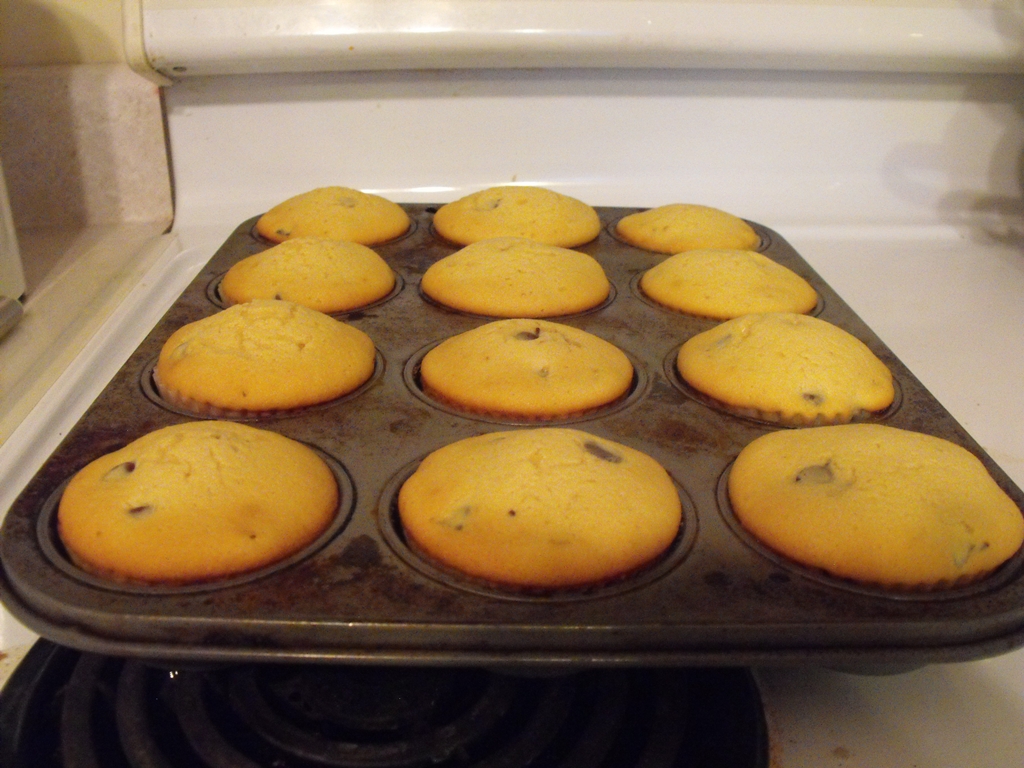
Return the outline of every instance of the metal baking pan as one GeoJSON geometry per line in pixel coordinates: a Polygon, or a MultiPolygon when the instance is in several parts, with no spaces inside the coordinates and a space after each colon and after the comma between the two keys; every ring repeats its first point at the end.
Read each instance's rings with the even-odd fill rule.
{"type": "MultiPolygon", "coordinates": [[[[4,603],[23,623],[55,642],[93,652],[174,660],[313,660],[504,666],[815,664],[884,668],[989,656],[1024,644],[1024,555],[1019,554],[989,578],[972,586],[931,593],[907,593],[857,586],[787,562],[750,540],[733,519],[722,486],[731,462],[745,444],[776,427],[724,413],[690,393],[675,373],[673,360],[680,343],[715,323],[675,313],[647,302],[635,285],[642,272],[665,257],[623,244],[612,235],[614,222],[634,209],[599,208],[604,228],[596,240],[580,249],[601,261],[614,287],[612,299],[594,311],[558,319],[614,342],[633,359],[638,375],[626,400],[582,418],[559,422],[638,448],[658,460],[677,482],[684,509],[684,526],[667,556],[639,574],[592,589],[542,593],[506,591],[439,571],[406,547],[393,505],[402,481],[431,450],[464,437],[522,425],[463,414],[435,404],[417,388],[417,362],[431,345],[488,320],[440,308],[419,294],[419,279],[429,264],[458,249],[432,233],[432,205],[408,205],[413,225],[406,235],[376,249],[400,276],[396,291],[376,305],[338,317],[366,331],[378,346],[377,372],[367,386],[337,402],[249,422],[305,442],[328,457],[338,476],[343,498],[337,524],[310,549],[270,569],[230,580],[181,588],[121,586],[91,577],[70,565],[56,536],[53,511],[64,483],[87,462],[156,428],[197,418],[163,404],[151,385],[151,368],[164,341],[177,327],[218,311],[217,281],[234,262],[271,245],[253,234],[253,219],[238,228],[147,337],[18,498],[0,530],[0,589],[4,603]]],[[[1023,494],[883,343],[776,232],[754,223],[762,238],[761,251],[809,280],[822,298],[816,314],[861,338],[892,370],[898,386],[897,403],[871,420],[949,438],[975,452],[1020,507],[1023,494]]]]}

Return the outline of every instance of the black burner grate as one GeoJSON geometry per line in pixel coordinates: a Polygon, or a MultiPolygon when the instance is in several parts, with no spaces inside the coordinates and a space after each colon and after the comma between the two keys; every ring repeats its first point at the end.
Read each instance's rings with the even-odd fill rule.
{"type": "Polygon", "coordinates": [[[13,768],[474,768],[758,768],[767,766],[767,740],[759,696],[749,673],[743,670],[596,669],[549,676],[520,676],[479,669],[252,664],[199,670],[158,668],[141,662],[81,653],[40,640],[17,669],[0,696],[0,764],[13,768]]]}

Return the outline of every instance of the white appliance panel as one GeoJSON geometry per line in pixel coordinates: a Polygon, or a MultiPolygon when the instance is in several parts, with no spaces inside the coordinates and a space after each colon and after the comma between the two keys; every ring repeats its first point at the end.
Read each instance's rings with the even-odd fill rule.
{"type": "Polygon", "coordinates": [[[1011,0],[903,0],[884,2],[857,0],[729,0],[714,2],[691,0],[232,0],[213,3],[197,0],[125,0],[128,55],[141,68],[170,78],[238,73],[470,67],[666,67],[766,69],[997,72],[1020,71],[1024,62],[1020,47],[1024,16],[1011,0]]]}
{"type": "Polygon", "coordinates": [[[648,205],[670,200],[696,200],[779,226],[815,223],[973,223],[1002,232],[1013,228],[1019,191],[1016,162],[1024,145],[1024,123],[1017,108],[1024,82],[1011,77],[726,72],[569,70],[554,73],[529,71],[348,73],[192,79],[168,88],[167,99],[179,227],[253,215],[284,198],[318,185],[351,184],[409,202],[447,200],[474,188],[501,183],[538,183],[579,195],[597,205],[648,205]]]}

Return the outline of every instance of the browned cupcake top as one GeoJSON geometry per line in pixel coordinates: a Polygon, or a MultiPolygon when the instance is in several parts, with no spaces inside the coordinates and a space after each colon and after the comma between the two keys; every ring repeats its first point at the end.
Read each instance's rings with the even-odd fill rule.
{"type": "Polygon", "coordinates": [[[270,209],[258,221],[256,227],[259,234],[271,241],[278,242],[301,236],[318,236],[330,239],[349,241],[367,245],[376,245],[398,237],[406,232],[410,225],[410,218],[400,206],[379,196],[344,187],[332,186],[315,189],[288,199],[270,209]]]}
{"type": "Polygon", "coordinates": [[[656,252],[674,254],[689,250],[707,248],[756,249],[760,242],[760,236],[743,220],[729,213],[708,206],[689,204],[671,204],[628,215],[616,224],[616,234],[624,240],[639,247],[656,252]]]}
{"type": "Polygon", "coordinates": [[[399,491],[399,512],[404,531],[418,549],[447,567],[476,578],[513,587],[558,588],[598,584],[630,573],[654,561],[672,544],[681,526],[681,504],[675,485],[663,467],[650,456],[620,444],[576,430],[543,428],[492,433],[465,439],[438,449],[425,459],[399,491]]]}
{"type": "Polygon", "coordinates": [[[1024,519],[1014,502],[1000,489],[977,457],[958,445],[936,437],[876,424],[853,424],[774,432],[756,439],[741,451],[729,474],[728,488],[731,505],[743,526],[768,547],[801,564],[825,570],[832,575],[887,587],[926,589],[955,586],[987,574],[1016,553],[1024,539],[1024,519]]]}
{"type": "Polygon", "coordinates": [[[569,248],[584,244],[597,237],[601,226],[598,215],[592,207],[582,201],[545,188],[529,186],[497,186],[474,193],[441,207],[434,216],[434,227],[441,236],[455,243],[466,245],[485,239],[508,236],[525,238],[546,244],[569,248]]]}
{"type": "Polygon", "coordinates": [[[278,561],[302,549],[325,530],[337,513],[338,489],[333,473],[313,449],[278,434],[231,422],[187,422],[152,432],[116,451],[96,459],[74,476],[62,495],[58,512],[59,536],[74,561],[88,571],[117,580],[162,583],[186,583],[221,578],[250,571],[278,561]]]}
{"type": "Polygon", "coordinates": [[[465,410],[507,417],[549,419],[579,414],[615,401],[627,393],[633,381],[633,366],[627,356],[613,344],[574,327],[539,319],[510,319],[492,322],[446,340],[428,352],[421,362],[421,380],[427,392],[465,410]]]}

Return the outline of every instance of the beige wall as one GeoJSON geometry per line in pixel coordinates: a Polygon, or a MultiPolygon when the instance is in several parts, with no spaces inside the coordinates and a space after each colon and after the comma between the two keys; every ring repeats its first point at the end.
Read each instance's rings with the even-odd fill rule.
{"type": "Polygon", "coordinates": [[[0,66],[123,62],[124,58],[122,43],[121,18],[121,0],[0,0],[0,66]]]}

